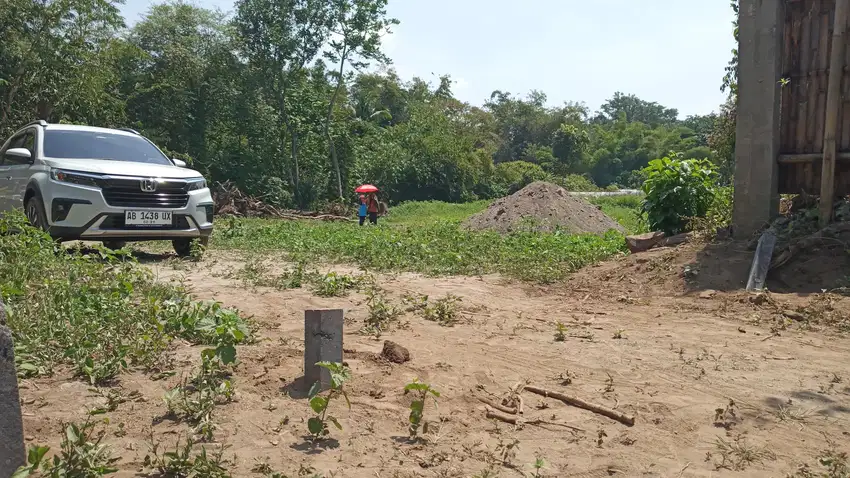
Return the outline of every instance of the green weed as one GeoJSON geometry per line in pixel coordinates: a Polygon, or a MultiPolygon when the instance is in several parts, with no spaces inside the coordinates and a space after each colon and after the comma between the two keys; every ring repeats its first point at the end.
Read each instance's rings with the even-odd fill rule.
{"type": "Polygon", "coordinates": [[[154,442],[151,437],[151,451],[144,459],[144,466],[155,471],[155,476],[164,478],[179,477],[230,478],[230,474],[223,465],[224,446],[220,447],[215,453],[209,454],[204,446],[198,453],[194,449],[195,442],[189,437],[182,447],[178,438],[174,451],[159,453],[159,443],[154,442]]]}
{"type": "Polygon", "coordinates": [[[427,434],[429,425],[427,421],[423,422],[425,403],[430,393],[436,407],[438,398],[440,397],[440,393],[428,384],[420,382],[417,379],[405,386],[404,391],[405,394],[412,392],[416,394],[410,405],[409,426],[409,431],[411,438],[417,437],[420,426],[422,427],[422,431],[427,434]]]}
{"type": "Polygon", "coordinates": [[[328,414],[328,408],[332,401],[342,396],[350,409],[351,405],[346,391],[342,388],[344,383],[350,378],[350,369],[346,366],[338,363],[320,362],[315,364],[326,369],[330,372],[331,382],[331,387],[326,396],[319,395],[320,383],[318,382],[311,387],[309,394],[310,399],[309,402],[311,408],[316,415],[308,420],[308,430],[312,434],[314,441],[325,437],[330,434],[328,422],[332,423],[337,429],[342,430],[342,427],[337,418],[328,414]]]}
{"type": "Polygon", "coordinates": [[[349,291],[357,287],[358,283],[358,279],[351,276],[331,271],[315,280],[313,286],[313,293],[318,296],[323,297],[339,297],[347,295],[349,291]]]}
{"type": "Polygon", "coordinates": [[[88,248],[67,248],[57,245],[47,234],[28,226],[22,214],[12,213],[0,218],[0,294],[7,306],[9,326],[13,332],[16,348],[16,368],[21,377],[49,375],[59,363],[73,366],[76,374],[94,385],[108,382],[130,366],[153,370],[163,368],[164,352],[175,335],[197,343],[213,343],[219,325],[225,322],[238,323],[247,331],[247,326],[237,313],[215,305],[195,304],[181,287],[157,282],[150,270],[140,266],[126,250],[112,251],[99,246],[88,248]]]}
{"type": "MultiPolygon", "coordinates": [[[[227,232],[227,224],[213,243],[213,247],[248,250],[300,251],[289,259],[353,263],[374,271],[412,271],[434,276],[447,275],[475,275],[497,273],[532,282],[549,283],[564,279],[571,272],[626,250],[622,235],[612,231],[602,236],[528,232],[503,235],[493,232],[469,231],[459,225],[459,220],[416,220],[410,219],[382,227],[364,228],[346,223],[329,223],[314,221],[272,221],[260,219],[240,219],[233,222],[239,233],[227,232]]],[[[399,208],[393,208],[395,218],[399,208]]]]}
{"type": "Polygon", "coordinates": [[[562,342],[566,340],[566,333],[568,329],[566,325],[559,321],[556,324],[556,328],[554,336],[554,341],[562,342]]]}
{"type": "Polygon", "coordinates": [[[426,306],[423,311],[424,319],[436,322],[443,326],[453,326],[459,321],[459,304],[462,299],[452,294],[447,294],[445,297],[435,300],[433,304],[426,306]]]}
{"type": "Polygon", "coordinates": [[[367,286],[365,290],[368,313],[367,317],[364,322],[364,332],[380,336],[384,331],[388,330],[391,324],[396,321],[401,313],[399,309],[392,305],[386,297],[385,292],[376,284],[372,283],[367,286]]]}
{"type": "Polygon", "coordinates": [[[63,425],[64,434],[60,447],[60,453],[53,456],[52,460],[44,459],[50,447],[42,446],[34,446],[29,449],[27,459],[27,465],[21,467],[13,474],[11,478],[25,478],[37,473],[41,476],[48,478],[63,478],[67,477],[94,478],[114,473],[119,470],[114,466],[120,459],[113,456],[111,449],[105,444],[101,443],[106,433],[105,428],[98,427],[98,423],[109,424],[107,419],[100,422],[88,421],[81,425],[70,423],[63,425]]]}

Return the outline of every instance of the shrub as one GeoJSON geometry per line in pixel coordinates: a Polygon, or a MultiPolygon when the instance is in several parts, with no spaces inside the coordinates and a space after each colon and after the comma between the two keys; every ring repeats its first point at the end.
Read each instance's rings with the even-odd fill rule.
{"type": "Polygon", "coordinates": [[[568,191],[589,192],[593,192],[601,190],[591,179],[584,175],[570,174],[563,178],[558,178],[554,181],[568,191]]]}
{"type": "Polygon", "coordinates": [[[717,174],[712,163],[706,159],[702,160],[682,160],[678,156],[652,160],[642,172],[647,176],[642,188],[646,195],[643,205],[643,210],[647,215],[650,229],[663,231],[669,234],[676,234],[682,232],[691,218],[705,216],[715,198],[717,174]]]}
{"type": "Polygon", "coordinates": [[[512,161],[497,164],[495,168],[494,177],[494,181],[504,188],[506,194],[512,194],[535,181],[550,180],[550,175],[543,168],[536,164],[525,161],[512,161]]]}

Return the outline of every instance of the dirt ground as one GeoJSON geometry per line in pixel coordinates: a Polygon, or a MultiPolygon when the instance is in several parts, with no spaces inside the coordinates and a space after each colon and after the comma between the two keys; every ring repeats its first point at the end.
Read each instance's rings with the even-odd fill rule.
{"type": "MultiPolygon", "coordinates": [[[[216,447],[223,442],[233,477],[261,476],[251,471],[261,462],[289,476],[414,477],[530,476],[536,457],[546,461],[541,476],[558,477],[646,476],[651,477],[785,476],[806,461],[816,467],[816,458],[831,439],[847,452],[850,441],[850,342],[830,328],[807,327],[779,318],[784,310],[804,307],[818,300],[813,294],[775,294],[755,300],[737,290],[745,254],[726,256],[698,245],[625,257],[579,272],[568,283],[545,288],[508,282],[498,276],[431,278],[410,274],[380,276],[380,283],[397,299],[409,291],[437,298],[449,293],[462,297],[463,323],[446,328],[412,313],[403,317],[404,326],[377,339],[358,333],[367,309],[362,294],[326,299],[313,296],[308,288],[283,291],[248,287],[226,276],[244,265],[244,256],[213,251],[199,264],[174,265],[161,259],[148,262],[163,280],[184,279],[197,299],[214,299],[241,310],[260,324],[260,343],[239,347],[240,364],[234,377],[238,400],[217,408],[216,447]],[[352,410],[339,403],[331,405],[344,427],[322,446],[313,448],[305,438],[309,407],[298,384],[303,364],[303,310],[314,308],[342,308],[346,310],[345,360],[354,374],[348,385],[352,410]],[[525,391],[525,418],[581,428],[577,431],[551,424],[515,426],[485,418],[485,406],[476,398],[503,394],[524,381],[636,416],[634,427],[525,391]],[[403,386],[417,377],[442,392],[437,410],[429,403],[424,414],[435,423],[425,442],[410,442],[407,437],[408,396],[402,393],[403,386]],[[400,366],[376,359],[386,338],[409,348],[413,360],[400,366]],[[554,341],[557,321],[566,324],[566,341],[554,341]],[[724,259],[713,263],[712,253],[724,259]]],[[[170,449],[188,426],[159,418],[166,412],[162,394],[177,383],[178,377],[155,381],[139,373],[122,374],[119,385],[126,396],[137,391],[138,397],[108,414],[111,432],[107,439],[121,457],[122,476],[136,476],[152,441],[170,449]]],[[[63,375],[21,383],[27,440],[57,446],[62,420],[84,420],[87,409],[104,402],[86,384],[63,375]]],[[[198,349],[181,344],[173,351],[184,372],[198,362],[198,349]]],[[[835,303],[832,312],[847,317],[850,298],[835,303]]],[[[266,257],[271,268],[284,268],[270,256],[266,257]]]]}
{"type": "Polygon", "coordinates": [[[490,229],[503,233],[520,230],[530,230],[551,232],[558,229],[571,233],[590,233],[601,234],[613,229],[623,232],[623,227],[604,213],[597,207],[578,197],[573,196],[563,188],[551,183],[538,181],[530,184],[512,195],[496,200],[485,210],[468,218],[465,222],[466,226],[474,230],[490,229]]]}

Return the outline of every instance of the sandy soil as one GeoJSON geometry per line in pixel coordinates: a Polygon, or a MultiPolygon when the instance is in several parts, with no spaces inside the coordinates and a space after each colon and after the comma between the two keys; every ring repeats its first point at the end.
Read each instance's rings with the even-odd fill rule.
{"type": "MultiPolygon", "coordinates": [[[[850,341],[830,330],[779,329],[777,315],[786,308],[810,304],[815,296],[774,294],[764,302],[735,291],[735,261],[703,266],[696,276],[688,265],[705,257],[705,250],[690,245],[678,251],[662,250],[617,260],[578,273],[567,284],[544,288],[509,283],[498,276],[430,278],[409,274],[379,277],[396,299],[408,291],[438,297],[451,293],[462,297],[464,323],[444,328],[413,313],[403,317],[404,326],[377,339],[357,333],[367,310],[360,293],[329,300],[313,296],[308,289],[281,291],[246,287],[225,275],[243,266],[244,257],[214,251],[201,263],[174,268],[164,261],[149,262],[163,280],[183,279],[198,299],[215,299],[251,315],[260,325],[261,342],[239,348],[240,365],[234,377],[238,401],[217,408],[217,442],[228,446],[225,454],[234,477],[260,476],[250,470],[263,461],[288,476],[415,477],[529,476],[536,456],[546,460],[541,477],[646,476],[650,477],[785,476],[804,462],[812,463],[830,438],[845,448],[850,441],[850,341]],[[309,409],[297,381],[302,371],[303,309],[341,307],[346,311],[345,359],[354,374],[348,386],[353,408],[332,405],[344,428],[323,446],[313,447],[304,438],[309,409]],[[567,424],[583,431],[545,424],[517,427],[485,418],[484,406],[476,398],[503,394],[524,381],[637,416],[634,427],[524,391],[525,419],[567,424]],[[436,410],[428,403],[425,414],[436,424],[425,442],[407,440],[408,397],[401,392],[404,385],[417,377],[443,392],[436,410]],[[409,348],[413,360],[400,366],[376,359],[385,338],[409,348]],[[553,339],[557,321],[567,325],[565,342],[553,339]],[[718,439],[737,449],[724,455],[718,439]],[[724,408],[734,400],[734,415],[715,411],[724,408]],[[478,475],[489,467],[493,474],[478,475]]],[[[107,415],[111,421],[108,439],[121,457],[122,476],[136,476],[152,441],[167,449],[186,432],[187,425],[164,420],[163,393],[177,382],[177,377],[154,381],[138,372],[121,376],[121,393],[139,395],[107,415]]],[[[104,402],[83,383],[61,375],[22,382],[27,440],[57,446],[62,420],[84,420],[87,408],[104,402]]],[[[197,362],[198,349],[179,344],[174,351],[177,364],[186,372],[197,362]]],[[[835,306],[844,315],[849,309],[846,298],[835,306]]],[[[283,267],[268,256],[270,267],[283,267]]]]}
{"type": "Polygon", "coordinates": [[[538,181],[530,184],[510,196],[495,200],[487,209],[468,218],[464,224],[472,230],[493,230],[503,233],[520,230],[546,231],[551,232],[558,229],[572,233],[591,233],[602,234],[612,229],[624,232],[623,227],[604,213],[597,207],[554,184],[538,181]]]}

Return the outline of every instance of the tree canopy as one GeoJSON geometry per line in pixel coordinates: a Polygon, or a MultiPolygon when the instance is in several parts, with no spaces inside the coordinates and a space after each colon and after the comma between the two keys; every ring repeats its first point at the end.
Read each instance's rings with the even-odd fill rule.
{"type": "MultiPolygon", "coordinates": [[[[238,0],[233,17],[177,0],[155,4],[139,22],[127,29],[114,0],[0,0],[0,133],[5,137],[22,125],[37,118],[110,127],[132,127],[153,140],[169,154],[186,160],[214,181],[230,180],[247,192],[279,206],[312,207],[347,196],[361,182],[377,183],[390,201],[433,199],[459,201],[500,196],[539,178],[568,185],[638,187],[640,170],[652,160],[673,154],[728,163],[729,138],[716,131],[728,113],[680,118],[676,109],[618,91],[595,112],[581,102],[550,105],[544,92],[534,90],[524,95],[495,90],[481,107],[462,102],[453,95],[451,76],[441,76],[436,84],[417,78],[401,79],[381,49],[381,40],[398,21],[387,16],[385,0],[238,0]]],[[[732,66],[726,86],[734,89],[732,66]]]]}

